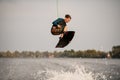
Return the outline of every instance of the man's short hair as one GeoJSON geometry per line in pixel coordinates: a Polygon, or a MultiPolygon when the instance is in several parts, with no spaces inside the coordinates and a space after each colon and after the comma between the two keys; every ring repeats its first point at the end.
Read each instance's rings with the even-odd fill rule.
{"type": "Polygon", "coordinates": [[[67,15],[66,13],[65,18],[70,18],[71,20],[71,17],[68,13],[67,15]]]}

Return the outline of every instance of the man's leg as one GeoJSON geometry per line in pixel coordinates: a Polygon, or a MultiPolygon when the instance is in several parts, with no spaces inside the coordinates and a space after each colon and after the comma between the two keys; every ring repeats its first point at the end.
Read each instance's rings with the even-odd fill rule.
{"type": "Polygon", "coordinates": [[[53,26],[51,30],[51,32],[55,35],[59,35],[62,29],[57,27],[58,26],[53,26]]]}

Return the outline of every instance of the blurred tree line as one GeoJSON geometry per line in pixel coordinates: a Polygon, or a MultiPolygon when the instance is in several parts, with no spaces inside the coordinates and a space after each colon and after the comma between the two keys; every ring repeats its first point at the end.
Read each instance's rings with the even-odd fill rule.
{"type": "Polygon", "coordinates": [[[0,57],[9,58],[54,58],[52,57],[59,58],[65,58],[63,57],[72,58],[104,58],[108,57],[116,58],[120,58],[120,46],[114,46],[112,49],[112,51],[106,52],[101,51],[97,51],[93,49],[94,50],[88,50],[80,51],[82,50],[76,51],[72,50],[74,49],[69,50],[65,50],[61,52],[62,51],[58,52],[56,51],[52,52],[44,51],[45,52],[35,51],[37,52],[29,51],[21,51],[23,52],[16,51],[12,52],[8,51],[4,52],[1,51],[0,53],[0,57]],[[109,53],[109,56],[108,55],[109,53]]]}
{"type": "Polygon", "coordinates": [[[113,46],[112,49],[112,51],[110,51],[110,55],[114,58],[120,58],[120,46],[113,46]]]}

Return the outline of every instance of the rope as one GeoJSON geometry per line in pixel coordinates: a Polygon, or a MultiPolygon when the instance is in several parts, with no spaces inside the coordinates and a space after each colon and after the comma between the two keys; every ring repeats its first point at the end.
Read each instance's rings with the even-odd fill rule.
{"type": "Polygon", "coordinates": [[[58,4],[58,0],[56,0],[56,4],[57,10],[57,19],[59,17],[59,13],[58,4]]]}

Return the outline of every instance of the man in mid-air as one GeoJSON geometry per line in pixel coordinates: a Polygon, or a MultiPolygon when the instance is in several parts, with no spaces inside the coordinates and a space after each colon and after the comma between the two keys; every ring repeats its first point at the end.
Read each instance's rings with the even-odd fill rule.
{"type": "Polygon", "coordinates": [[[53,25],[51,29],[51,33],[54,35],[60,35],[60,39],[63,37],[64,33],[65,32],[66,32],[68,28],[66,23],[70,22],[71,18],[72,17],[68,14],[66,14],[64,19],[62,18],[58,18],[57,20],[53,21],[52,25],[53,23],[53,25]]]}

